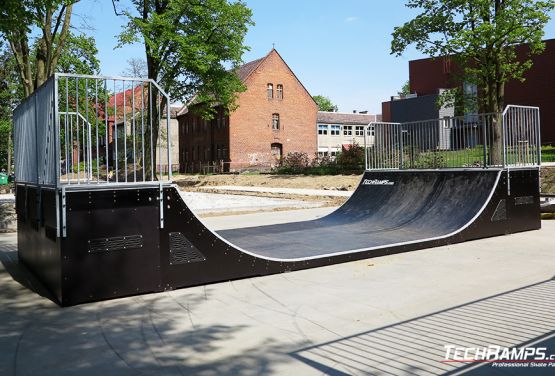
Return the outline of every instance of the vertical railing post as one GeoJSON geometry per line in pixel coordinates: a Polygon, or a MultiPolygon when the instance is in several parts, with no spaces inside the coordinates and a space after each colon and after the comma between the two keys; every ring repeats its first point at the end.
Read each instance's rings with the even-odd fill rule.
{"type": "Polygon", "coordinates": [[[168,96],[166,96],[166,129],[167,127],[166,134],[167,158],[168,164],[167,162],[168,168],[168,181],[172,181],[172,170],[171,165],[172,167],[171,154],[171,144],[170,123],[171,117],[170,100],[168,96]]]}
{"type": "Polygon", "coordinates": [[[540,113],[538,108],[536,111],[536,130],[535,128],[536,134],[536,138],[535,143],[536,141],[537,155],[537,165],[541,167],[541,134],[541,130],[540,113]]]}
{"type": "Polygon", "coordinates": [[[502,166],[504,169],[507,165],[506,161],[507,155],[506,133],[505,126],[506,128],[505,118],[505,114],[502,114],[500,117],[498,113],[498,121],[501,121],[501,130],[502,136],[501,134],[502,140],[502,166]]]}
{"type": "Polygon", "coordinates": [[[482,125],[483,149],[483,168],[487,168],[488,167],[487,158],[488,157],[487,152],[487,134],[488,120],[487,116],[483,119],[484,121],[479,123],[482,125]]]}
{"type": "Polygon", "coordinates": [[[402,125],[400,122],[398,125],[399,145],[399,151],[400,155],[399,160],[399,169],[403,169],[404,159],[404,152],[403,133],[402,125]]]}
{"type": "Polygon", "coordinates": [[[368,170],[368,158],[367,139],[367,134],[371,123],[370,123],[364,127],[364,152],[365,166],[365,170],[368,170]]]}

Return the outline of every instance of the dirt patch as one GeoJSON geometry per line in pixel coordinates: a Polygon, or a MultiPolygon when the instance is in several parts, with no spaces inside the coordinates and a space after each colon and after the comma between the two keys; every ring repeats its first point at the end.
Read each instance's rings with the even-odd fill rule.
{"type": "Polygon", "coordinates": [[[542,167],[540,175],[541,187],[541,192],[545,194],[555,194],[555,167],[542,167]]]}
{"type": "MultiPolygon", "coordinates": [[[[244,174],[223,174],[221,175],[182,175],[174,176],[174,181],[182,190],[195,192],[233,194],[244,196],[251,196],[297,200],[313,202],[318,201],[325,207],[336,206],[340,206],[349,198],[321,195],[303,195],[287,193],[253,192],[241,191],[229,191],[217,189],[210,189],[211,186],[237,186],[283,188],[291,188],[312,189],[336,191],[353,191],[359,184],[361,177],[360,175],[311,176],[299,175],[244,174]]],[[[279,209],[271,209],[270,211],[286,210],[281,208],[279,209]]],[[[257,210],[256,212],[266,211],[264,210],[257,210]]],[[[202,216],[211,216],[205,214],[202,216]]],[[[220,211],[219,215],[223,215],[220,211]]]]}
{"type": "Polygon", "coordinates": [[[288,175],[256,174],[222,174],[220,175],[178,175],[173,177],[175,183],[179,186],[188,190],[192,188],[206,186],[220,186],[224,185],[243,186],[283,188],[327,189],[332,190],[354,190],[361,179],[361,175],[344,175],[322,176],[288,175]]]}
{"type": "Polygon", "coordinates": [[[0,202],[0,233],[13,232],[17,231],[17,225],[15,209],[14,203],[10,202],[0,202]]]}

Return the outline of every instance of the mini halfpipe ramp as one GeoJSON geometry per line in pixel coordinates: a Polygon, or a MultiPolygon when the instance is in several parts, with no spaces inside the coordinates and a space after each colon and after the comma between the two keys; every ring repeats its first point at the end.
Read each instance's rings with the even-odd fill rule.
{"type": "Polygon", "coordinates": [[[538,169],[505,170],[501,169],[447,169],[443,170],[417,170],[367,171],[349,201],[333,213],[317,220],[212,232],[187,206],[175,187],[80,190],[63,192],[67,211],[67,233],[65,237],[56,237],[56,196],[62,192],[23,185],[17,186],[17,202],[20,257],[41,279],[63,306],[115,297],[309,268],[453,243],[490,236],[540,228],[538,181],[538,169]],[[510,193],[506,184],[510,178],[510,193]]]}

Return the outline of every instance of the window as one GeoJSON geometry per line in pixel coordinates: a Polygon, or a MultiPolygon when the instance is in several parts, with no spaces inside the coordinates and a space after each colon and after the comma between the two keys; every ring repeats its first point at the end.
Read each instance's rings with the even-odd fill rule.
{"type": "Polygon", "coordinates": [[[352,135],[352,126],[344,126],[343,129],[343,134],[348,136],[352,135]]]}
{"type": "Polygon", "coordinates": [[[375,127],[374,125],[370,125],[368,128],[367,133],[368,136],[374,136],[375,132],[375,127]]]}
{"type": "Polygon", "coordinates": [[[356,126],[355,129],[355,135],[358,136],[363,136],[364,134],[364,126],[356,126]]]}
{"type": "Polygon", "coordinates": [[[267,89],[267,95],[268,99],[273,99],[273,84],[269,83],[268,82],[267,89]]]}
{"type": "Polygon", "coordinates": [[[341,127],[340,125],[331,125],[331,129],[330,133],[332,136],[336,136],[340,135],[341,127]]]}
{"type": "Polygon", "coordinates": [[[323,124],[319,124],[318,127],[318,134],[321,135],[327,135],[328,131],[328,125],[323,124]]]}
{"type": "Polygon", "coordinates": [[[282,100],[283,98],[283,86],[282,84],[278,84],[277,87],[277,98],[278,100],[282,100]]]}
{"type": "Polygon", "coordinates": [[[275,113],[273,114],[272,115],[272,130],[279,130],[280,128],[280,118],[279,114],[275,113]]]}

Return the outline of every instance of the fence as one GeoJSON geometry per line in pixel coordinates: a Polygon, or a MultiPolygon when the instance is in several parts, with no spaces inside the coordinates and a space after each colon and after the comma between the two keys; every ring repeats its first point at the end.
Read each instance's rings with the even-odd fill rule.
{"type": "Polygon", "coordinates": [[[136,78],[92,76],[65,74],[55,74],[29,97],[14,111],[16,180],[21,183],[35,184],[43,186],[98,185],[121,183],[131,183],[144,184],[171,181],[171,152],[169,139],[162,137],[161,128],[166,127],[165,135],[169,135],[169,97],[153,80],[136,78]],[[167,153],[167,161],[162,165],[162,150],[167,153]]]}
{"type": "Polygon", "coordinates": [[[507,167],[518,166],[538,166],[541,161],[539,111],[538,107],[517,106],[509,105],[502,114],[473,114],[462,116],[404,123],[373,122],[367,126],[365,149],[365,165],[367,170],[382,169],[463,168],[507,167]],[[373,140],[368,140],[368,130],[373,130],[373,140]]]}

